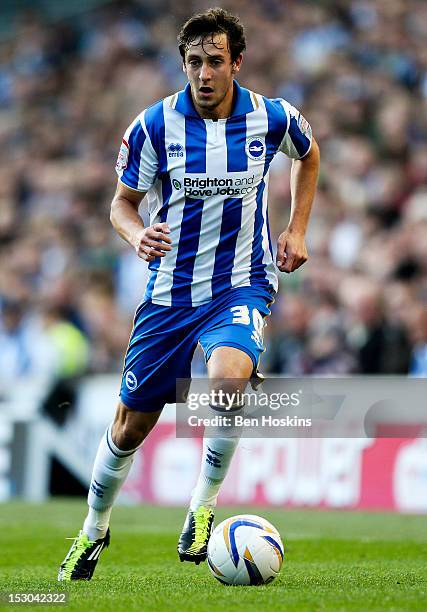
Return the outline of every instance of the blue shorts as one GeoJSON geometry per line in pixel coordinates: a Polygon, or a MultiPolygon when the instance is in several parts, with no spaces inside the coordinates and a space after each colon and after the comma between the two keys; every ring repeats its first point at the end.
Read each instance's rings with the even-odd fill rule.
{"type": "Polygon", "coordinates": [[[266,318],[270,313],[269,306],[273,300],[273,295],[267,288],[250,286],[231,289],[208,303],[197,307],[173,307],[154,304],[150,301],[143,302],[136,311],[133,329],[126,354],[120,393],[121,401],[129,408],[143,412],[154,412],[162,409],[165,404],[176,402],[176,379],[190,379],[192,357],[199,341],[207,363],[214,349],[220,346],[226,346],[238,348],[250,356],[256,371],[260,356],[264,352],[263,333],[266,318]]]}

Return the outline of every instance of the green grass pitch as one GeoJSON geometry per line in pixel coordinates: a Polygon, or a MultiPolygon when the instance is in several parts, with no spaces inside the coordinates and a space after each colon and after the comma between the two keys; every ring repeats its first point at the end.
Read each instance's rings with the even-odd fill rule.
{"type": "MultiPolygon", "coordinates": [[[[73,583],[65,589],[69,590],[69,603],[65,606],[49,606],[66,610],[111,611],[148,610],[203,611],[228,610],[248,612],[274,610],[308,610],[401,611],[427,609],[427,517],[386,514],[252,508],[218,508],[217,522],[234,514],[251,512],[264,516],[280,530],[285,547],[285,560],[280,577],[265,587],[226,587],[214,580],[205,564],[198,566],[179,562],[176,552],[176,543],[186,510],[143,506],[115,508],[112,519],[112,539],[110,548],[103,552],[92,582],[73,583]]],[[[0,591],[33,592],[64,590],[64,584],[56,582],[58,566],[71,544],[64,538],[76,535],[85,514],[85,502],[60,500],[41,505],[17,503],[0,504],[0,591]]],[[[39,604],[24,609],[47,609],[39,604]]],[[[7,609],[16,609],[22,606],[14,605],[7,609]]]]}

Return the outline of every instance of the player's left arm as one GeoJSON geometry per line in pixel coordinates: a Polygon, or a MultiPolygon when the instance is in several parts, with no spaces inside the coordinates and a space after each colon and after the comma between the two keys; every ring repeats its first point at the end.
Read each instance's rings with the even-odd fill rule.
{"type": "Polygon", "coordinates": [[[315,194],[319,170],[320,158],[319,146],[312,136],[310,151],[301,159],[293,159],[291,173],[291,212],[288,227],[278,238],[276,262],[279,270],[283,272],[290,273],[297,269],[307,261],[308,254],[305,242],[305,236],[311,209],[315,194]]]}

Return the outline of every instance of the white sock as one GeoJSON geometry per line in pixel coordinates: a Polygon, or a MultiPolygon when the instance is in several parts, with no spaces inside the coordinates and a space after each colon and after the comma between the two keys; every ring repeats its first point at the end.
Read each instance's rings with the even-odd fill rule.
{"type": "MultiPolygon", "coordinates": [[[[231,433],[227,430],[228,437],[221,437],[221,426],[215,429],[215,437],[205,437],[203,441],[203,450],[200,474],[196,486],[193,490],[189,508],[193,511],[202,506],[213,508],[216,506],[219,491],[228,471],[233,456],[239,442],[241,430],[235,428],[231,433]]],[[[233,414],[242,414],[242,409],[233,411],[233,414]]],[[[210,434],[213,434],[213,428],[210,428],[210,434]]]]}
{"type": "Polygon", "coordinates": [[[194,511],[201,506],[215,508],[220,487],[226,475],[239,440],[239,438],[207,438],[203,440],[203,451],[201,469],[200,474],[195,489],[193,490],[190,505],[190,509],[194,511]]]}
{"type": "Polygon", "coordinates": [[[88,535],[89,540],[94,541],[105,536],[109,525],[112,506],[102,511],[96,510],[89,506],[89,510],[83,526],[83,532],[88,535]]]}
{"type": "Polygon", "coordinates": [[[89,539],[93,541],[105,537],[108,527],[113,504],[130,470],[134,458],[134,454],[139,447],[132,450],[122,451],[113,443],[111,433],[112,425],[110,425],[100,443],[95,460],[92,475],[88,496],[89,511],[83,526],[83,532],[87,534],[89,539]]]}

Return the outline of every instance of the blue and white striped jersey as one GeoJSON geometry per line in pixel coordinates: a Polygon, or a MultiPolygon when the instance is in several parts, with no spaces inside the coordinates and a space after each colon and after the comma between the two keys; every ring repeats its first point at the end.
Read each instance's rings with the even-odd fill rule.
{"type": "Polygon", "coordinates": [[[193,106],[189,84],[185,89],[158,102],[142,112],[127,129],[122,142],[116,167],[121,182],[132,189],[147,193],[150,223],[168,222],[173,249],[149,264],[151,271],[144,298],[160,305],[197,306],[208,302],[229,288],[245,286],[259,286],[276,290],[278,284],[269,232],[267,205],[269,169],[273,157],[279,150],[295,160],[304,157],[311,147],[311,127],[298,111],[283,99],[268,99],[235,84],[235,99],[231,117],[217,120],[201,119],[193,106]]]}

